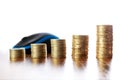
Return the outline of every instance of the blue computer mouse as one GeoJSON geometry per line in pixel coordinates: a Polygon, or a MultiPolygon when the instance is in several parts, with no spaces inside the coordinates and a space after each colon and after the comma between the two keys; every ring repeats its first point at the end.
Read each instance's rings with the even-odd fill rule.
{"type": "Polygon", "coordinates": [[[21,41],[16,44],[13,48],[25,48],[26,52],[26,54],[30,54],[31,52],[31,46],[29,46],[33,43],[46,43],[47,45],[47,52],[50,53],[51,53],[51,48],[50,39],[59,39],[57,36],[49,33],[38,33],[36,34],[35,34],[28,36],[22,38],[21,41]]]}

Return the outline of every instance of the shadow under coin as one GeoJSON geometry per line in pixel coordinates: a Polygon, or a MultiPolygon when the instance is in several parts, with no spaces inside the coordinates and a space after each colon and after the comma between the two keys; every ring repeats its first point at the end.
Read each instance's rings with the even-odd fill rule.
{"type": "Polygon", "coordinates": [[[72,58],[73,60],[74,68],[78,70],[84,70],[86,68],[87,62],[88,57],[82,57],[80,58],[72,58]]]}
{"type": "Polygon", "coordinates": [[[109,80],[109,74],[110,70],[111,58],[107,58],[105,59],[100,59],[96,60],[98,61],[98,67],[100,76],[100,80],[109,80]]]}
{"type": "Polygon", "coordinates": [[[60,67],[64,66],[65,62],[65,59],[67,58],[50,58],[50,59],[52,66],[56,67],[60,67]]]}

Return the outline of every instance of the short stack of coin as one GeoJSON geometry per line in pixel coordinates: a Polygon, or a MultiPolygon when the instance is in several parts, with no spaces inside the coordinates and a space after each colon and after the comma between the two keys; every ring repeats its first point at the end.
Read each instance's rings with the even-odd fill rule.
{"type": "Polygon", "coordinates": [[[23,48],[12,48],[14,49],[10,49],[10,59],[11,61],[24,60],[25,56],[25,49],[23,48]]]}
{"type": "Polygon", "coordinates": [[[112,48],[113,42],[112,44],[113,40],[113,30],[112,25],[97,25],[97,37],[96,50],[96,54],[97,52],[96,57],[99,58],[112,58],[112,48]]]}
{"type": "Polygon", "coordinates": [[[47,47],[45,43],[41,43],[37,44],[38,43],[34,44],[31,44],[31,58],[36,59],[45,58],[47,55],[47,47]]]}
{"type": "Polygon", "coordinates": [[[72,38],[72,57],[74,58],[78,58],[87,57],[88,55],[88,35],[73,35],[72,38]]]}
{"type": "Polygon", "coordinates": [[[62,58],[66,57],[66,43],[65,39],[51,39],[51,57],[54,58],[62,58]]]}

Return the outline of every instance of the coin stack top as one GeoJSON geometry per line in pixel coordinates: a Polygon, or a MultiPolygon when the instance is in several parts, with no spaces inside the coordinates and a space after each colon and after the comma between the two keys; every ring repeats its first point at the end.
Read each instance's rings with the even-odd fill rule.
{"type": "Polygon", "coordinates": [[[96,57],[99,58],[112,58],[112,48],[113,42],[112,44],[113,40],[113,36],[112,33],[113,35],[113,30],[112,25],[97,25],[97,35],[96,33],[97,37],[96,50],[96,54],[97,52],[96,57]]]}
{"type": "Polygon", "coordinates": [[[38,59],[41,58],[45,58],[47,55],[47,47],[45,43],[41,43],[37,44],[31,44],[31,57],[34,58],[38,59]]]}
{"type": "Polygon", "coordinates": [[[13,59],[24,59],[25,57],[25,49],[23,48],[12,48],[14,49],[10,49],[10,57],[11,61],[13,59]]]}
{"type": "Polygon", "coordinates": [[[87,57],[88,53],[88,35],[73,35],[72,38],[72,55],[74,58],[78,58],[87,57]]]}
{"type": "Polygon", "coordinates": [[[56,58],[62,58],[66,57],[66,43],[65,39],[51,39],[51,57],[56,58]]]}

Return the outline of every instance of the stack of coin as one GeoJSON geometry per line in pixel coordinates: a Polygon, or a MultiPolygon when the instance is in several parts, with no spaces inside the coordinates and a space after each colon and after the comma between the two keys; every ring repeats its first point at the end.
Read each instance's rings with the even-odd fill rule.
{"type": "Polygon", "coordinates": [[[25,49],[23,48],[12,48],[14,49],[10,49],[10,59],[11,61],[20,60],[24,60],[25,56],[25,49]]]}
{"type": "Polygon", "coordinates": [[[72,40],[72,57],[76,58],[87,57],[88,53],[88,35],[73,35],[72,40]]]}
{"type": "Polygon", "coordinates": [[[66,57],[66,43],[65,39],[51,39],[51,57],[56,58],[62,58],[66,57]]]}
{"type": "Polygon", "coordinates": [[[47,55],[47,47],[45,43],[42,43],[38,44],[31,44],[31,57],[34,58],[38,59],[41,58],[45,58],[47,55]]]}
{"type": "Polygon", "coordinates": [[[112,58],[112,46],[113,38],[113,34],[112,36],[113,30],[112,25],[97,25],[97,37],[96,50],[96,54],[97,52],[96,57],[99,58],[112,58]]]}

